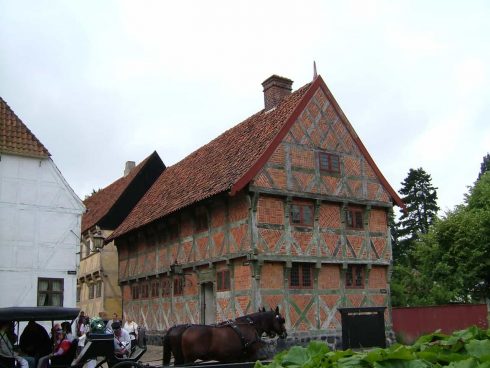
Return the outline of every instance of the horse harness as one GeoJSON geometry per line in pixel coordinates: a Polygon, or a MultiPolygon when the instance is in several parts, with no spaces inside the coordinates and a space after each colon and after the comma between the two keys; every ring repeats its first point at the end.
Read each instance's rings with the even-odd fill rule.
{"type": "MultiPolygon", "coordinates": [[[[234,332],[238,335],[242,344],[243,349],[243,353],[246,354],[250,346],[255,343],[258,342],[263,341],[258,336],[256,332],[255,335],[255,339],[249,342],[243,334],[238,325],[235,321],[228,321],[227,323],[223,323],[222,326],[225,327],[231,327],[234,332]]],[[[254,323],[250,318],[246,318],[248,323],[240,323],[243,325],[253,325],[254,323]]]]}

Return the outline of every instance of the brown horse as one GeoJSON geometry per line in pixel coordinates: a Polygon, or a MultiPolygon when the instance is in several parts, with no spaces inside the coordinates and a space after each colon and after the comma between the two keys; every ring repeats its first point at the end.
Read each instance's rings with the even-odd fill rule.
{"type": "Polygon", "coordinates": [[[258,359],[258,353],[264,343],[259,336],[257,326],[260,326],[260,330],[271,336],[279,335],[282,339],[287,336],[284,324],[285,320],[279,313],[278,307],[275,311],[263,312],[255,313],[252,320],[252,315],[247,316],[251,321],[241,322],[236,321],[214,326],[198,325],[190,325],[183,333],[181,339],[181,346],[184,363],[191,363],[198,359],[203,360],[215,360],[221,362],[253,361],[258,359]]]}
{"type": "MultiPolygon", "coordinates": [[[[163,366],[170,364],[171,355],[173,354],[174,358],[174,365],[179,365],[184,364],[184,355],[183,357],[181,342],[183,333],[191,326],[205,326],[207,325],[185,324],[172,326],[163,337],[163,366]]],[[[266,312],[265,307],[258,312],[239,317],[236,318],[235,322],[242,324],[250,324],[254,326],[260,338],[265,333],[270,337],[274,337],[276,333],[281,335],[285,338],[285,328],[283,331],[277,332],[270,325],[267,321],[271,321],[271,318],[262,318],[262,314],[266,312]]],[[[234,321],[225,321],[217,325],[229,325],[234,321]]],[[[275,312],[271,310],[269,313],[277,313],[279,316],[279,311],[277,307],[275,312]]],[[[284,325],[284,319],[278,321],[284,325]]]]}
{"type": "Polygon", "coordinates": [[[164,336],[163,339],[163,365],[165,366],[170,364],[171,355],[173,354],[174,358],[174,365],[179,365],[184,364],[184,360],[181,347],[181,341],[182,335],[186,329],[193,325],[189,324],[183,324],[181,325],[176,325],[170,328],[164,336]]]}
{"type": "MultiPolygon", "coordinates": [[[[184,364],[184,360],[182,352],[181,343],[182,335],[186,329],[192,326],[198,325],[199,326],[205,326],[207,325],[189,324],[173,325],[163,337],[163,365],[165,366],[170,364],[171,357],[173,353],[174,359],[174,365],[179,365],[184,364]]],[[[246,322],[253,323],[257,319],[256,314],[260,313],[265,312],[265,308],[263,309],[259,309],[259,312],[239,317],[234,321],[248,323],[246,322]]],[[[233,321],[226,321],[217,325],[222,325],[231,323],[233,321]]],[[[261,332],[258,331],[259,336],[261,336],[263,331],[261,332]]]]}

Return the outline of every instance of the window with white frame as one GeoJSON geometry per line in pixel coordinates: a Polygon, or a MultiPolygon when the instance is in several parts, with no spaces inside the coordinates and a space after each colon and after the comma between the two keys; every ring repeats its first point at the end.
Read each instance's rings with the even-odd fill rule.
{"type": "Polygon", "coordinates": [[[56,278],[38,278],[38,297],[37,306],[63,306],[64,279],[56,278]]]}

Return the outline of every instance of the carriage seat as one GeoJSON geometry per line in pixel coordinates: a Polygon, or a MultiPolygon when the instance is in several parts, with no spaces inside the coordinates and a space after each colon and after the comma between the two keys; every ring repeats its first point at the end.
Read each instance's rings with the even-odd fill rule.
{"type": "Polygon", "coordinates": [[[118,357],[113,353],[110,357],[108,354],[107,358],[107,362],[109,366],[112,366],[120,362],[127,361],[135,362],[139,361],[139,360],[147,350],[147,346],[141,347],[137,345],[136,345],[134,349],[132,351],[129,357],[118,357]]]}
{"type": "Polygon", "coordinates": [[[131,354],[128,359],[132,360],[133,361],[138,361],[143,355],[147,350],[147,346],[141,347],[137,345],[136,345],[134,349],[132,350],[131,354]]]}
{"type": "Polygon", "coordinates": [[[15,358],[11,357],[8,357],[0,355],[0,368],[15,368],[16,366],[16,362],[15,358]]]}
{"type": "Polygon", "coordinates": [[[78,339],[74,339],[71,343],[70,347],[67,353],[61,356],[57,357],[52,357],[50,360],[50,367],[53,368],[65,368],[71,365],[72,361],[75,359],[76,353],[78,346],[78,339]]]}
{"type": "Polygon", "coordinates": [[[73,363],[73,365],[84,364],[87,360],[94,359],[98,357],[103,357],[110,356],[114,354],[114,339],[112,334],[97,334],[89,333],[87,337],[84,347],[78,356],[73,363]]]}

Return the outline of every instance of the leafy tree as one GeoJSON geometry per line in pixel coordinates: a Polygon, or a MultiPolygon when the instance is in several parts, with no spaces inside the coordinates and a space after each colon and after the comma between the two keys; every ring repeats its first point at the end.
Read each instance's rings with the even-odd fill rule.
{"type": "Polygon", "coordinates": [[[100,187],[99,189],[95,190],[96,189],[92,189],[92,191],[89,195],[85,195],[84,200],[88,199],[89,198],[95,194],[101,191],[100,187]]]}
{"type": "Polygon", "coordinates": [[[410,263],[402,264],[396,264],[393,271],[392,286],[392,304],[396,306],[405,305],[419,305],[442,304],[453,302],[471,302],[480,301],[490,297],[490,171],[483,174],[471,189],[466,197],[465,203],[448,212],[443,218],[434,222],[427,234],[421,235],[414,241],[410,256],[410,263]]]}
{"type": "Polygon", "coordinates": [[[451,272],[461,278],[459,291],[461,299],[465,301],[474,301],[490,297],[490,172],[485,172],[470,190],[465,200],[466,204],[458,207],[455,211],[449,214],[445,220],[437,228],[437,240],[443,254],[441,261],[445,263],[451,268],[451,272]]]}
{"type": "Polygon", "coordinates": [[[398,253],[400,257],[405,257],[409,254],[414,242],[419,236],[419,234],[427,234],[430,227],[437,218],[437,213],[439,210],[437,203],[437,188],[432,185],[431,180],[431,176],[421,168],[415,169],[410,169],[406,178],[401,184],[400,194],[402,194],[402,199],[406,205],[406,211],[402,211],[399,222],[397,224],[397,229],[399,240],[399,249],[398,253]]]}
{"type": "Polygon", "coordinates": [[[456,275],[452,275],[450,271],[445,264],[440,262],[441,256],[441,251],[434,233],[431,229],[428,234],[422,235],[416,240],[412,252],[410,264],[397,263],[394,267],[391,287],[392,301],[392,305],[397,306],[413,306],[445,304],[452,300],[455,300],[457,295],[452,288],[447,288],[447,283],[453,282],[452,279],[457,279],[456,275]],[[439,280],[443,280],[442,284],[439,280]]]}

